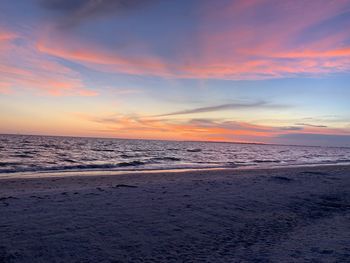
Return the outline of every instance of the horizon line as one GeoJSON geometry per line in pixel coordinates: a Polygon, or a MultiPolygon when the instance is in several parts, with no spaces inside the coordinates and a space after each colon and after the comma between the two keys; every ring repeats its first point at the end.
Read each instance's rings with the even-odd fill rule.
{"type": "Polygon", "coordinates": [[[153,141],[184,142],[188,142],[221,143],[236,144],[259,145],[284,146],[303,147],[316,147],[323,148],[321,147],[332,148],[350,148],[350,147],[346,146],[334,146],[314,145],[308,145],[286,144],[269,143],[255,142],[250,142],[228,141],[208,141],[202,140],[204,141],[198,140],[179,140],[173,139],[175,140],[165,139],[160,139],[138,138],[131,138],[109,137],[105,137],[87,136],[65,135],[61,135],[39,134],[31,134],[9,133],[0,133],[0,137],[2,135],[17,136],[33,136],[54,137],[58,137],[77,138],[100,139],[105,139],[128,140],[138,140],[153,141]]]}

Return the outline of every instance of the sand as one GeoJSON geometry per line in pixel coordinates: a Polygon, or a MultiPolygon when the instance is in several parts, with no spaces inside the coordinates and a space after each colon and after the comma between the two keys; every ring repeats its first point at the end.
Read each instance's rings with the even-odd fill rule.
{"type": "Polygon", "coordinates": [[[0,262],[23,262],[27,263],[70,262],[350,262],[350,166],[324,166],[258,170],[220,170],[167,173],[157,173],[116,175],[70,176],[59,178],[0,178],[0,262]]]}

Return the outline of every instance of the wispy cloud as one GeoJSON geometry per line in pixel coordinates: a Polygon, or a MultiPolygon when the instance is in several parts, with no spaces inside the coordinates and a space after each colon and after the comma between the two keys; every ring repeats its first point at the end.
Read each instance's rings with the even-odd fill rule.
{"type": "Polygon", "coordinates": [[[0,27],[0,74],[2,90],[8,93],[11,88],[11,92],[16,89],[29,90],[36,94],[58,96],[94,96],[98,93],[90,89],[86,88],[79,73],[38,51],[32,41],[17,33],[9,31],[6,34],[0,27]]]}
{"type": "Polygon", "coordinates": [[[81,42],[81,40],[71,37],[67,39],[64,34],[57,34],[54,30],[46,35],[42,35],[37,41],[36,48],[41,52],[50,56],[64,59],[85,65],[85,66],[99,71],[111,73],[124,73],[134,75],[150,75],[168,77],[174,76],[168,70],[169,65],[157,57],[148,55],[141,55],[136,58],[130,58],[120,52],[106,48],[103,46],[90,43],[88,44],[81,42]]]}
{"type": "Polygon", "coordinates": [[[163,117],[167,116],[184,115],[190,114],[205,113],[214,112],[228,110],[242,109],[246,109],[271,108],[279,108],[286,107],[288,106],[270,104],[264,101],[258,101],[256,102],[236,102],[212,106],[202,107],[173,112],[162,114],[154,116],[155,117],[163,117]]]}
{"type": "Polygon", "coordinates": [[[296,123],[295,125],[305,126],[319,128],[326,128],[329,126],[323,125],[318,125],[306,123],[296,123]]]}
{"type": "Polygon", "coordinates": [[[281,127],[280,129],[286,131],[294,131],[303,130],[303,127],[297,126],[289,126],[285,127],[281,127]]]}

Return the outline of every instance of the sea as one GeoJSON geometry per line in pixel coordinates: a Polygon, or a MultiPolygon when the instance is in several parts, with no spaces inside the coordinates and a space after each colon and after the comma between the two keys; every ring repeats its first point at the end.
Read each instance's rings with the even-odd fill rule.
{"type": "Polygon", "coordinates": [[[350,164],[350,148],[343,147],[318,147],[282,145],[248,144],[236,143],[173,141],[100,138],[89,138],[46,136],[20,135],[0,135],[0,174],[53,172],[57,173],[71,171],[133,171],[185,169],[232,168],[263,168],[291,166],[310,165],[350,164]]]}

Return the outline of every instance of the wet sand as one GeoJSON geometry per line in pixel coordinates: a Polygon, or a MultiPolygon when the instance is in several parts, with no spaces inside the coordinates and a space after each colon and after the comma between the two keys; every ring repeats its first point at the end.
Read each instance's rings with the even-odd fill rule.
{"type": "Polygon", "coordinates": [[[325,166],[315,167],[284,168],[259,170],[221,170],[168,173],[158,173],[115,175],[73,176],[69,177],[0,179],[0,262],[42,263],[55,262],[239,262],[350,262],[350,166],[325,166]]]}

